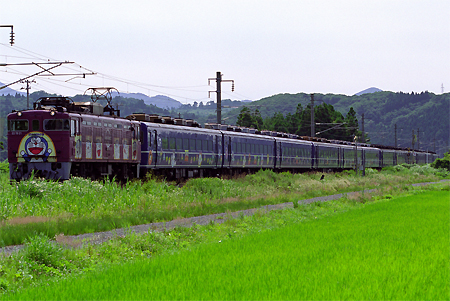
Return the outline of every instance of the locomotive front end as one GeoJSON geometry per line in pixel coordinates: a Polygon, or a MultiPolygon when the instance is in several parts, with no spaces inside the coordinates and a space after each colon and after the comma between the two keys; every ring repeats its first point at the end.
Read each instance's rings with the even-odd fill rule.
{"type": "Polygon", "coordinates": [[[70,122],[68,114],[54,110],[44,110],[29,110],[10,113],[7,118],[8,132],[7,131],[8,147],[8,158],[11,180],[17,180],[28,179],[33,173],[37,176],[50,179],[61,180],[69,179],[71,166],[69,159],[69,150],[70,122]]]}

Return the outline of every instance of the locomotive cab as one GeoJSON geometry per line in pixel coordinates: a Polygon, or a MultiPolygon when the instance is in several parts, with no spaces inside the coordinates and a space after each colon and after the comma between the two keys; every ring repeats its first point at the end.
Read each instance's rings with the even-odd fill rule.
{"type": "Polygon", "coordinates": [[[70,124],[69,115],[55,110],[26,110],[28,111],[14,112],[8,115],[7,119],[8,133],[7,131],[8,143],[8,158],[10,170],[10,178],[17,180],[29,178],[32,173],[51,179],[68,179],[70,171],[70,162],[68,162],[68,150],[62,146],[68,145],[70,134],[70,124]]]}

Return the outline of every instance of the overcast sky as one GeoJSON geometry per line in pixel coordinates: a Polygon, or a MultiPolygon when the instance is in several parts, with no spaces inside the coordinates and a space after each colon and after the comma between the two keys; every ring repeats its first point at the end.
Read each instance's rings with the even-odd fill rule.
{"type": "MultiPolygon", "coordinates": [[[[208,78],[216,77],[216,71],[221,71],[224,79],[235,80],[235,92],[231,92],[231,83],[222,83],[223,98],[256,100],[279,93],[331,93],[352,95],[371,86],[390,91],[417,92],[428,91],[440,94],[442,83],[446,92],[450,91],[450,0],[444,0],[311,0],[228,0],[224,1],[208,0],[109,0],[105,1],[89,0],[64,1],[60,0],[18,1],[3,0],[0,10],[0,25],[14,25],[15,45],[9,46],[9,28],[0,28],[0,63],[36,62],[44,60],[71,61],[76,62],[69,69],[61,67],[54,69],[54,73],[73,73],[93,71],[99,74],[81,79],[74,76],[36,77],[31,91],[40,90],[70,96],[83,93],[88,87],[111,86],[122,92],[139,92],[151,96],[163,94],[184,102],[215,100],[215,93],[208,100],[208,90],[215,90],[215,81],[208,86],[208,78]]],[[[9,83],[39,71],[39,67],[10,66],[0,68],[0,82],[9,83]]],[[[18,91],[24,84],[15,84],[10,87],[18,91]]]]}

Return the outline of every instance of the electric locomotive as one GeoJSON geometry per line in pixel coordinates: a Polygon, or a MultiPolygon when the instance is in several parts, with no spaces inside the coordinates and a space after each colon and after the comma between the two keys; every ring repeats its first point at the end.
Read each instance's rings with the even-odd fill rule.
{"type": "Polygon", "coordinates": [[[140,148],[139,134],[140,130],[138,122],[120,118],[113,114],[103,115],[105,107],[112,114],[116,111],[93,102],[75,103],[66,97],[43,97],[34,102],[32,110],[14,111],[7,116],[8,134],[8,158],[10,170],[10,178],[15,180],[28,179],[32,173],[49,179],[62,180],[69,179],[71,175],[96,178],[103,176],[115,176],[126,179],[139,176],[140,148]]]}

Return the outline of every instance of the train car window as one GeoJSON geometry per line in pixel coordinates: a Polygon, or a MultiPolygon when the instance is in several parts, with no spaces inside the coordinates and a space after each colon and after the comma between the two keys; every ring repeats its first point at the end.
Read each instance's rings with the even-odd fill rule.
{"type": "Polygon", "coordinates": [[[176,138],[176,149],[178,150],[182,150],[183,148],[182,142],[182,138],[176,138]]]}
{"type": "Polygon", "coordinates": [[[242,146],[239,142],[237,145],[236,143],[236,152],[238,153],[242,153],[242,146]]]}
{"type": "Polygon", "coordinates": [[[161,143],[162,149],[167,150],[169,146],[168,139],[167,137],[163,137],[162,139],[161,137],[161,143]]]}
{"type": "Polygon", "coordinates": [[[112,139],[111,131],[110,130],[106,130],[105,135],[105,141],[106,143],[110,143],[112,139]]]}
{"type": "Polygon", "coordinates": [[[39,129],[39,120],[32,120],[32,130],[34,131],[38,131],[39,129]]]}
{"type": "Polygon", "coordinates": [[[183,138],[183,149],[185,150],[189,150],[189,139],[187,138],[183,138]]]}
{"type": "Polygon", "coordinates": [[[8,131],[27,131],[29,125],[28,120],[10,120],[8,124],[8,131]]]}
{"type": "Polygon", "coordinates": [[[236,151],[236,144],[233,143],[232,146],[232,152],[235,153],[236,151]]]}
{"type": "Polygon", "coordinates": [[[169,140],[169,148],[173,150],[177,149],[176,148],[176,139],[174,137],[170,137],[169,140]]]}
{"type": "Polygon", "coordinates": [[[254,154],[255,152],[255,144],[251,144],[251,153],[254,154]]]}
{"type": "Polygon", "coordinates": [[[200,139],[196,139],[196,150],[201,151],[202,149],[202,141],[200,139]]]}
{"type": "Polygon", "coordinates": [[[190,143],[189,150],[194,151],[195,149],[196,143],[195,139],[190,139],[189,142],[190,143]]]}
{"type": "Polygon", "coordinates": [[[150,149],[152,145],[152,134],[151,132],[147,132],[147,138],[148,148],[150,149]]]}
{"type": "Polygon", "coordinates": [[[208,151],[212,152],[213,150],[213,141],[212,140],[208,140],[208,151]]]}

